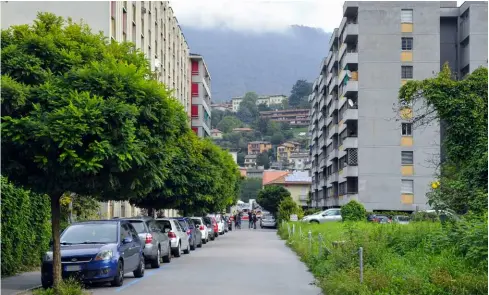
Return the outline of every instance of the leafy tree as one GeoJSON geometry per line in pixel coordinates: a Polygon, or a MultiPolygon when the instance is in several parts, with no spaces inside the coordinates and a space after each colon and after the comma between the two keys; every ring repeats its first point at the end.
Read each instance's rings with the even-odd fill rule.
{"type": "Polygon", "coordinates": [[[280,130],[284,131],[292,129],[291,128],[291,126],[289,122],[281,122],[280,125],[280,130]]]}
{"type": "Polygon", "coordinates": [[[259,116],[259,112],[256,103],[258,96],[257,94],[253,92],[250,92],[246,93],[241,102],[237,114],[238,119],[247,124],[251,124],[256,121],[259,116]]]}
{"type": "Polygon", "coordinates": [[[277,145],[283,143],[285,139],[284,135],[280,132],[278,132],[274,134],[273,135],[271,138],[271,143],[275,145],[277,145]]]}
{"type": "Polygon", "coordinates": [[[351,200],[351,201],[342,207],[341,208],[342,221],[360,221],[365,220],[366,211],[363,205],[355,200],[351,200]]]}
{"type": "Polygon", "coordinates": [[[447,154],[441,165],[441,173],[439,177],[439,185],[433,185],[433,190],[428,194],[429,204],[438,209],[450,208],[460,213],[471,211],[480,213],[487,210],[488,158],[487,143],[488,139],[487,132],[488,121],[487,117],[488,99],[487,93],[488,83],[487,68],[479,68],[460,81],[454,80],[447,63],[436,77],[418,81],[409,81],[399,91],[400,109],[409,105],[420,108],[413,111],[412,123],[415,128],[429,124],[435,120],[440,120],[446,128],[442,146],[442,150],[447,154]]]}
{"type": "Polygon", "coordinates": [[[272,136],[277,133],[281,132],[281,125],[278,123],[273,121],[269,121],[268,124],[266,134],[270,136],[272,136]]]}
{"type": "Polygon", "coordinates": [[[258,101],[259,95],[254,92],[249,92],[245,93],[245,94],[243,98],[243,100],[247,100],[252,101],[256,103],[257,99],[258,101]]]}
{"type": "Polygon", "coordinates": [[[308,82],[305,80],[297,80],[292,89],[291,94],[288,101],[289,107],[294,108],[292,107],[297,107],[302,104],[300,103],[308,102],[308,97],[312,92],[312,83],[308,82]]]}
{"type": "Polygon", "coordinates": [[[227,133],[232,132],[233,129],[236,128],[240,127],[242,124],[242,122],[234,116],[225,116],[217,125],[217,129],[218,129],[224,133],[227,133]]]}
{"type": "Polygon", "coordinates": [[[243,152],[239,152],[237,155],[237,162],[239,166],[243,167],[244,165],[245,158],[246,154],[243,152]]]}
{"type": "Polygon", "coordinates": [[[281,186],[273,185],[266,186],[261,190],[259,191],[257,199],[257,203],[259,204],[266,210],[273,214],[277,213],[280,202],[284,199],[291,196],[288,190],[281,186]]]}
{"type": "Polygon", "coordinates": [[[256,129],[262,133],[262,134],[266,134],[267,132],[270,121],[269,119],[265,118],[259,118],[257,121],[256,125],[256,129]]]}
{"type": "Polygon", "coordinates": [[[224,117],[224,111],[215,109],[212,109],[211,112],[211,124],[212,128],[217,128],[217,126],[221,121],[224,117]]]}
{"type": "Polygon", "coordinates": [[[290,215],[296,214],[297,215],[299,220],[303,218],[304,217],[304,213],[303,209],[299,206],[297,204],[292,198],[293,197],[288,196],[283,199],[279,204],[278,209],[278,216],[277,218],[280,223],[282,220],[286,221],[290,221],[290,215]]]}
{"type": "Polygon", "coordinates": [[[33,25],[16,26],[2,31],[1,38],[2,78],[1,82],[2,100],[2,172],[13,182],[24,186],[37,193],[47,194],[51,199],[51,211],[53,242],[53,274],[55,287],[61,279],[60,242],[60,197],[67,192],[85,196],[91,195],[106,199],[121,200],[143,194],[163,184],[170,171],[172,155],[176,152],[171,143],[182,133],[188,129],[186,115],[182,107],[153,77],[147,59],[130,44],[108,43],[101,34],[92,34],[87,26],[65,21],[53,15],[40,13],[33,25]]]}
{"type": "Polygon", "coordinates": [[[258,109],[259,112],[264,111],[268,111],[272,110],[269,106],[264,103],[261,103],[263,104],[259,104],[258,107],[257,105],[258,109]]]}
{"type": "Polygon", "coordinates": [[[262,180],[259,178],[247,178],[241,181],[240,191],[240,195],[239,199],[244,202],[250,201],[248,200],[250,199],[256,199],[258,194],[258,193],[262,187],[262,180]]]}
{"type": "Polygon", "coordinates": [[[269,169],[270,167],[270,161],[268,152],[263,152],[257,156],[256,165],[259,166],[264,166],[265,169],[269,169]]]}
{"type": "Polygon", "coordinates": [[[292,130],[287,130],[283,132],[284,138],[287,140],[293,139],[294,138],[294,134],[292,130]]]}

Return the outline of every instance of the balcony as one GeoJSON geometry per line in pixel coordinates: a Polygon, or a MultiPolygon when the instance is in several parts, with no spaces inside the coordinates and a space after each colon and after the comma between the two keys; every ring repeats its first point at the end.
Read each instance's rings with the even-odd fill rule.
{"type": "Polygon", "coordinates": [[[344,29],[341,42],[343,43],[347,43],[355,41],[358,39],[358,24],[355,22],[349,22],[351,23],[347,23],[345,29],[344,29]]]}
{"type": "Polygon", "coordinates": [[[342,61],[341,68],[343,69],[348,65],[354,65],[358,64],[358,52],[356,48],[354,49],[348,49],[342,61]]]}
{"type": "Polygon", "coordinates": [[[343,116],[343,121],[346,123],[351,120],[358,120],[358,109],[347,108],[344,113],[343,116]]]}
{"type": "Polygon", "coordinates": [[[338,108],[338,100],[333,100],[331,104],[331,106],[328,112],[328,117],[331,117],[335,110],[336,111],[338,108]]]}
{"type": "Polygon", "coordinates": [[[344,150],[348,149],[357,148],[358,148],[358,138],[356,137],[347,137],[343,140],[343,144],[342,145],[344,150]]]}
{"type": "Polygon", "coordinates": [[[339,177],[339,176],[338,172],[334,172],[336,173],[331,174],[329,178],[328,179],[331,183],[335,183],[336,182],[337,184],[339,177]]]}
{"type": "MultiPolygon", "coordinates": [[[[352,79],[351,78],[343,89],[343,96],[350,96],[358,92],[358,81],[352,79]]],[[[353,72],[351,73],[356,73],[354,72],[353,72]]]]}
{"type": "Polygon", "coordinates": [[[338,63],[338,55],[336,51],[332,56],[329,65],[328,63],[328,67],[327,72],[330,73],[335,65],[338,63]]]}
{"type": "Polygon", "coordinates": [[[338,126],[339,125],[335,124],[329,128],[329,134],[328,138],[332,138],[334,135],[338,134],[338,126]]]}
{"type": "Polygon", "coordinates": [[[347,194],[340,196],[338,202],[339,200],[338,206],[342,206],[348,204],[349,202],[353,200],[358,201],[358,194],[353,194],[347,193],[347,194]]]}
{"type": "Polygon", "coordinates": [[[320,160],[319,167],[321,169],[325,168],[326,164],[326,158],[324,157],[320,160]]]}
{"type": "Polygon", "coordinates": [[[336,158],[338,158],[339,154],[339,153],[338,149],[333,149],[333,151],[331,151],[328,155],[328,160],[332,160],[336,158]]]}
{"type": "Polygon", "coordinates": [[[343,176],[347,178],[350,177],[358,177],[358,166],[353,166],[349,165],[343,168],[343,176]]]}
{"type": "Polygon", "coordinates": [[[321,89],[324,83],[323,75],[321,74],[318,78],[318,90],[322,90],[321,89]]]}
{"type": "Polygon", "coordinates": [[[329,93],[327,94],[332,94],[335,89],[337,88],[338,84],[338,77],[335,75],[331,80],[331,82],[329,86],[329,93]]]}

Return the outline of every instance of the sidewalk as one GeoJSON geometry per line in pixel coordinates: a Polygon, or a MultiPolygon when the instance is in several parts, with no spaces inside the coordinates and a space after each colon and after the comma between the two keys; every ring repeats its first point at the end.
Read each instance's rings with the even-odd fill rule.
{"type": "Polygon", "coordinates": [[[26,290],[40,286],[41,286],[41,275],[39,271],[35,271],[33,272],[26,272],[15,276],[3,278],[1,280],[1,295],[13,295],[26,290]]]}

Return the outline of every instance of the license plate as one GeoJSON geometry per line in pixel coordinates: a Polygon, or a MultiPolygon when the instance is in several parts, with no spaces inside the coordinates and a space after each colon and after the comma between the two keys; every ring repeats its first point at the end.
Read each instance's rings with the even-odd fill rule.
{"type": "Polygon", "coordinates": [[[79,265],[66,265],[65,267],[65,271],[79,271],[81,270],[81,266],[79,265]]]}

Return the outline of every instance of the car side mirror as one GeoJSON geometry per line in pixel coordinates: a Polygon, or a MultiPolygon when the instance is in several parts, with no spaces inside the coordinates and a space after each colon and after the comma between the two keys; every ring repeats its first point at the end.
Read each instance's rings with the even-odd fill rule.
{"type": "Polygon", "coordinates": [[[127,244],[132,242],[134,240],[130,237],[127,237],[123,239],[122,244],[127,244]]]}

